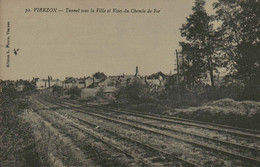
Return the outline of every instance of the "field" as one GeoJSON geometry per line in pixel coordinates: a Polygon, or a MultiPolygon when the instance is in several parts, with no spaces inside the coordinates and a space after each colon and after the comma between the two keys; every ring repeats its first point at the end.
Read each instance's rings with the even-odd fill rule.
{"type": "MultiPolygon", "coordinates": [[[[21,116],[25,122],[29,125],[34,137],[38,144],[36,148],[45,158],[51,166],[259,166],[260,162],[260,133],[258,130],[242,128],[231,126],[198,121],[194,121],[187,116],[195,113],[199,108],[182,109],[176,109],[170,112],[160,114],[152,112],[144,112],[116,107],[87,105],[81,102],[60,99],[44,95],[35,94],[30,99],[31,106],[21,116]],[[181,116],[175,118],[174,113],[181,116]]],[[[216,102],[208,106],[221,105],[216,102]]],[[[258,109],[252,109],[251,114],[258,111],[258,109]]],[[[230,100],[224,100],[221,104],[230,100]]],[[[228,108],[228,112],[232,110],[228,108]]]]}

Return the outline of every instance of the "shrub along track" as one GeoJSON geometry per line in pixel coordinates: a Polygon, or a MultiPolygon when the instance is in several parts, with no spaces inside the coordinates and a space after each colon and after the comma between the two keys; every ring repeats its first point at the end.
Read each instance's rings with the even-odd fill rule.
{"type": "MultiPolygon", "coordinates": [[[[147,133],[151,133],[157,135],[162,136],[173,139],[176,141],[181,141],[192,145],[195,147],[200,148],[211,151],[216,153],[216,156],[219,156],[219,153],[226,155],[226,157],[220,156],[224,159],[228,157],[230,159],[226,161],[235,161],[231,163],[238,163],[254,165],[256,166],[259,165],[259,160],[251,157],[256,154],[255,153],[259,154],[258,149],[250,147],[242,146],[238,144],[225,142],[214,139],[209,138],[192,134],[182,133],[178,132],[176,136],[169,133],[166,133],[166,131],[170,131],[170,129],[156,126],[145,123],[132,120],[117,116],[110,111],[112,110],[106,110],[98,108],[89,108],[84,107],[84,108],[73,107],[73,105],[62,104],[55,102],[60,106],[67,108],[69,108],[73,110],[82,113],[90,115],[88,116],[96,117],[100,119],[108,121],[130,127],[134,129],[143,131],[147,133]],[[210,145],[216,145],[217,147],[221,144],[226,146],[219,149],[210,145]],[[241,150],[247,149],[247,152],[243,155],[238,153],[243,151],[241,150]],[[184,135],[194,135],[190,137],[187,136],[178,137],[184,135]],[[240,160],[243,162],[236,162],[236,160],[240,160]],[[87,108],[89,112],[85,112],[87,108]],[[232,151],[229,150],[232,148],[232,151]],[[251,152],[251,155],[248,153],[251,152]],[[247,156],[248,154],[251,156],[247,156]]],[[[128,115],[131,113],[124,113],[128,115]]],[[[188,156],[184,158],[189,159],[188,156]]],[[[68,113],[71,115],[73,112],[68,113]]],[[[248,138],[249,134],[246,134],[248,138]]],[[[52,99],[53,104],[54,99],[52,99]]],[[[118,112],[117,110],[113,112],[118,112]]],[[[245,137],[244,132],[243,135],[245,137]]],[[[175,132],[177,131],[172,131],[175,132]]]]}

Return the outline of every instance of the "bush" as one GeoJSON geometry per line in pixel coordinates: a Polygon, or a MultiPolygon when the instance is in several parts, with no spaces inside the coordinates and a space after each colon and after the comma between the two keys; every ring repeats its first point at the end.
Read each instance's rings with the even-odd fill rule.
{"type": "Polygon", "coordinates": [[[18,93],[15,88],[15,85],[11,84],[8,85],[4,87],[3,87],[2,91],[4,98],[6,96],[7,97],[11,97],[13,99],[17,98],[18,97],[19,97],[18,93]]]}
{"type": "Polygon", "coordinates": [[[208,122],[221,124],[239,127],[246,128],[259,129],[260,127],[260,103],[258,102],[246,101],[235,101],[231,99],[222,99],[220,100],[214,101],[206,103],[204,105],[197,107],[193,107],[185,109],[181,109],[176,116],[191,119],[208,122]]]}
{"type": "Polygon", "coordinates": [[[78,87],[74,87],[70,89],[67,91],[67,92],[68,95],[72,95],[70,96],[75,98],[76,97],[80,97],[81,93],[81,89],[77,88],[78,87]]]}
{"type": "Polygon", "coordinates": [[[24,87],[22,92],[25,94],[30,94],[36,91],[36,86],[30,82],[28,81],[23,81],[24,85],[24,87]]]}
{"type": "Polygon", "coordinates": [[[53,93],[54,93],[59,96],[62,95],[64,90],[63,89],[61,86],[54,85],[53,87],[53,91],[52,89],[53,93]]]}
{"type": "Polygon", "coordinates": [[[121,102],[125,102],[129,103],[138,104],[148,102],[152,100],[151,95],[149,92],[148,86],[141,83],[137,81],[136,81],[131,84],[121,88],[117,96],[117,100],[121,102]]]}
{"type": "MultiPolygon", "coordinates": [[[[193,85],[188,85],[183,82],[180,82],[178,86],[175,79],[177,78],[172,78],[167,82],[166,87],[166,94],[168,95],[168,99],[170,99],[175,103],[179,103],[179,105],[196,106],[209,101],[218,100],[228,98],[238,100],[246,100],[242,98],[241,99],[241,95],[243,95],[244,90],[242,86],[236,85],[232,85],[217,87],[213,87],[199,82],[193,85]]],[[[251,96],[253,95],[251,92],[251,96]]]]}
{"type": "Polygon", "coordinates": [[[231,86],[213,87],[208,86],[203,89],[202,93],[200,93],[199,98],[200,96],[200,101],[204,101],[204,102],[223,99],[227,98],[234,99],[236,99],[237,98],[240,91],[241,90],[237,87],[231,86]]]}

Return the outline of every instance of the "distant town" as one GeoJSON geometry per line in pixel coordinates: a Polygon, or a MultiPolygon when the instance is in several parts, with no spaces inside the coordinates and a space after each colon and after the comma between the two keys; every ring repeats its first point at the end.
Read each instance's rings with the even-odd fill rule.
{"type": "MultiPolygon", "coordinates": [[[[4,87],[8,85],[13,85],[18,92],[22,92],[25,88],[27,82],[32,84],[36,90],[43,90],[52,88],[57,87],[61,88],[66,91],[73,89],[77,89],[81,91],[79,95],[81,99],[86,99],[97,96],[98,92],[102,91],[102,96],[111,99],[115,99],[116,96],[121,87],[125,87],[131,85],[135,82],[148,87],[150,92],[153,91],[157,92],[161,92],[165,90],[165,85],[168,80],[173,77],[176,77],[177,74],[165,74],[161,72],[156,73],[148,76],[142,76],[139,72],[138,66],[137,65],[134,74],[126,75],[125,74],[114,76],[107,76],[102,72],[97,72],[91,76],[78,78],[72,77],[66,77],[65,80],[55,79],[50,76],[45,77],[47,78],[34,78],[30,81],[21,80],[13,81],[8,80],[6,81],[1,81],[0,88],[0,93],[4,87]]],[[[223,78],[219,75],[217,75],[215,80],[219,82],[216,84],[220,86],[223,78]]],[[[205,85],[210,84],[209,77],[205,76],[202,81],[205,85]]]]}

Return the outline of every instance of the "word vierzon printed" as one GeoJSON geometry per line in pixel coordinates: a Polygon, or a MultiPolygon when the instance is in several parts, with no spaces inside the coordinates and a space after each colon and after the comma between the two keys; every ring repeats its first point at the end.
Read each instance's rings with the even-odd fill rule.
{"type": "MultiPolygon", "coordinates": [[[[57,12],[58,10],[58,8],[34,8],[34,12],[57,12]]],[[[132,13],[146,13],[146,10],[144,9],[130,9],[132,10],[128,10],[132,13]]],[[[64,11],[69,12],[79,12],[81,11],[80,8],[76,9],[65,8],[67,9],[64,11]]],[[[112,9],[110,9],[111,12],[119,13],[123,13],[123,10],[122,9],[114,8],[112,9]]],[[[102,13],[103,13],[107,11],[109,11],[107,10],[106,10],[103,8],[96,8],[95,12],[102,13]]],[[[87,11],[89,10],[85,10],[83,11],[87,11]]],[[[155,11],[158,12],[160,11],[155,11]]],[[[92,10],[94,10],[93,8],[92,10]]],[[[89,11],[91,11],[90,9],[89,11]]]]}

